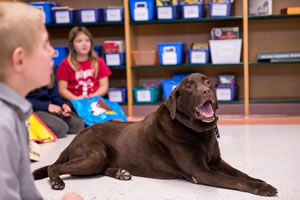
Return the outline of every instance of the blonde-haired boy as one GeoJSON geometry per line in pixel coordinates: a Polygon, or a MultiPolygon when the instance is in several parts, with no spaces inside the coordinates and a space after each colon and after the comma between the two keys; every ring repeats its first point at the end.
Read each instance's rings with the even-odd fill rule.
{"type": "MultiPolygon", "coordinates": [[[[25,124],[26,119],[31,115],[32,111],[31,105],[24,97],[32,90],[48,84],[52,71],[54,50],[49,43],[47,31],[43,23],[44,15],[40,10],[23,3],[0,2],[0,101],[0,178],[0,199],[11,200],[19,199],[26,200],[32,200],[43,199],[35,187],[30,169],[28,146],[28,133],[25,124]]],[[[82,199],[77,195],[73,193],[65,197],[65,199],[82,199]]]]}

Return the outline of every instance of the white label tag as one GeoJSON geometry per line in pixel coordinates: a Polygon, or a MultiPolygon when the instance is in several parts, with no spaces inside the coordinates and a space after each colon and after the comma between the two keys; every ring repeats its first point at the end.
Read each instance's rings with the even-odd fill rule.
{"type": "Polygon", "coordinates": [[[108,94],[109,101],[114,102],[122,102],[122,92],[120,91],[109,91],[108,94]]]}
{"type": "Polygon", "coordinates": [[[56,23],[70,23],[70,18],[69,11],[56,11],[55,14],[56,23]]]}
{"type": "Polygon", "coordinates": [[[106,15],[107,19],[105,20],[110,21],[121,21],[121,10],[119,9],[107,9],[106,11],[106,15]]]}
{"type": "Polygon", "coordinates": [[[226,101],[231,100],[231,89],[229,88],[217,88],[216,91],[217,100],[226,101]]]}
{"type": "Polygon", "coordinates": [[[147,8],[135,8],[134,11],[135,21],[142,21],[149,20],[149,12],[147,8]]]}
{"type": "Polygon", "coordinates": [[[172,19],[172,8],[170,7],[157,7],[158,9],[158,19],[172,19]]]}
{"type": "Polygon", "coordinates": [[[194,64],[201,63],[205,63],[206,61],[206,52],[202,51],[192,51],[191,54],[191,63],[194,64]]]}
{"type": "Polygon", "coordinates": [[[109,66],[120,66],[120,54],[108,54],[104,55],[106,56],[106,64],[109,66]]]}
{"type": "Polygon", "coordinates": [[[220,45],[219,56],[224,57],[231,57],[233,56],[234,48],[233,50],[233,45],[227,44],[222,44],[224,45],[220,45]]]}
{"type": "Polygon", "coordinates": [[[88,22],[96,22],[96,15],[94,10],[85,10],[81,11],[81,21],[85,23],[88,22]]]}
{"type": "Polygon", "coordinates": [[[59,51],[55,49],[54,50],[55,54],[54,54],[53,58],[55,58],[59,57],[59,51]]]}
{"type": "Polygon", "coordinates": [[[198,5],[194,5],[196,6],[184,6],[184,18],[199,18],[199,9],[198,5]]]}
{"type": "Polygon", "coordinates": [[[165,52],[165,54],[164,52],[162,56],[163,60],[163,63],[164,65],[177,64],[177,56],[176,52],[165,52]]]}
{"type": "Polygon", "coordinates": [[[151,95],[149,90],[138,90],[137,93],[137,100],[140,102],[150,102],[151,100],[151,95]]]}
{"type": "Polygon", "coordinates": [[[213,4],[212,7],[212,16],[226,16],[227,12],[227,4],[213,4]]]}

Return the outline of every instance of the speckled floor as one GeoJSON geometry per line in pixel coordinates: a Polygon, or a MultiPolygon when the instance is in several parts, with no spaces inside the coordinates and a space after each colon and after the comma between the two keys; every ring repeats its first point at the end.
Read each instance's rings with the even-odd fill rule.
{"type": "MultiPolygon", "coordinates": [[[[238,169],[254,177],[259,178],[271,184],[277,188],[279,192],[278,197],[272,198],[262,197],[243,192],[231,190],[192,184],[184,180],[161,180],[138,177],[133,177],[132,181],[121,181],[111,178],[103,176],[79,177],[62,176],[66,184],[66,188],[62,191],[55,191],[51,189],[48,178],[41,180],[35,182],[38,189],[46,200],[59,200],[66,192],[71,191],[79,193],[86,200],[195,200],[258,200],[263,199],[298,200],[300,197],[300,124],[298,125],[220,125],[219,129],[221,136],[219,143],[223,159],[238,169]]],[[[74,136],[70,134],[67,138],[60,139],[53,143],[45,144],[41,145],[42,150],[41,161],[31,165],[32,170],[53,163],[60,153],[70,142],[74,136]]]]}

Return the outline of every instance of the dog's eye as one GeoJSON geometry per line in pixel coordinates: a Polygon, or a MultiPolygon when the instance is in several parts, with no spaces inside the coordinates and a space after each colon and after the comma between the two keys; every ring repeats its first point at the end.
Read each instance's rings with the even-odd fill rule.
{"type": "Polygon", "coordinates": [[[211,83],[207,78],[204,82],[204,84],[209,86],[210,84],[211,86],[211,83]]]}
{"type": "Polygon", "coordinates": [[[192,88],[192,84],[191,83],[187,83],[186,86],[187,89],[191,89],[192,88]]]}

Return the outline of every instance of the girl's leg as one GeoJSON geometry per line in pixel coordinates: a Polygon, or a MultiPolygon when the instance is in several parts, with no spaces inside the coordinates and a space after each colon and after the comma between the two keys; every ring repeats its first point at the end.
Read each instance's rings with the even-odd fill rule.
{"type": "Polygon", "coordinates": [[[68,133],[72,134],[76,134],[85,127],[84,122],[81,118],[71,115],[72,116],[66,117],[61,118],[66,122],[67,125],[68,123],[69,129],[68,133]]]}
{"type": "Polygon", "coordinates": [[[42,111],[35,111],[35,112],[37,115],[48,127],[58,138],[65,137],[69,131],[69,127],[67,123],[58,116],[55,115],[48,112],[42,111]]]}

